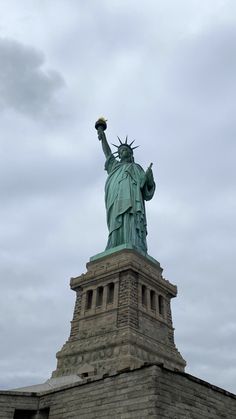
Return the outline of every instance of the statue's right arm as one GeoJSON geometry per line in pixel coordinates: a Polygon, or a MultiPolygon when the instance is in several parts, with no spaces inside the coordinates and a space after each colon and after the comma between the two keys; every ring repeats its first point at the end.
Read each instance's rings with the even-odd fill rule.
{"type": "Polygon", "coordinates": [[[98,131],[98,137],[102,144],[102,148],[106,158],[108,158],[112,153],[109,145],[107,141],[106,136],[104,132],[104,130],[100,129],[98,131]]]}

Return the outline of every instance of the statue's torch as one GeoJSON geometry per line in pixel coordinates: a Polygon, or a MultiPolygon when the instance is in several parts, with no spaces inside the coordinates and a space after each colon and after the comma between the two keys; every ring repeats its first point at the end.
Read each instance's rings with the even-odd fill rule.
{"type": "Polygon", "coordinates": [[[106,124],[107,120],[103,117],[100,117],[97,121],[96,120],[95,127],[97,131],[99,140],[101,141],[105,135],[104,132],[105,131],[107,127],[107,122],[106,124]]]}

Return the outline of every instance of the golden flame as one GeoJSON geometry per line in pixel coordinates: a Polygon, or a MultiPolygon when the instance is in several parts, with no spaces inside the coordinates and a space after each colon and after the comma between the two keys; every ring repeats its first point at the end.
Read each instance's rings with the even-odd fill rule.
{"type": "Polygon", "coordinates": [[[107,121],[107,119],[105,117],[101,116],[102,117],[99,117],[98,121],[108,122],[107,121]]]}

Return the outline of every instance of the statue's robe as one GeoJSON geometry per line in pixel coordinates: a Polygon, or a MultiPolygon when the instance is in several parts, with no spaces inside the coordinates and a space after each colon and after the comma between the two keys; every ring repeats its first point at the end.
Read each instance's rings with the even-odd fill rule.
{"type": "Polygon", "coordinates": [[[153,196],[155,189],[155,185],[154,180],[151,185],[147,185],[145,177],[145,173],[141,166],[135,163],[122,163],[116,160],[114,156],[110,155],[107,160],[104,168],[108,172],[108,176],[105,187],[105,199],[107,215],[107,223],[109,231],[108,243],[106,249],[110,249],[123,244],[127,244],[147,254],[147,246],[146,242],[147,228],[144,200],[150,200],[153,196]]]}

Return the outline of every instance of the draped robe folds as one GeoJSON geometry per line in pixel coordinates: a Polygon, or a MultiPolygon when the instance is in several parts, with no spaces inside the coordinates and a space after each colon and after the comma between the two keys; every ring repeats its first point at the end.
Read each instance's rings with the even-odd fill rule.
{"type": "Polygon", "coordinates": [[[127,244],[147,254],[147,245],[146,241],[147,227],[144,200],[149,200],[154,196],[155,186],[154,180],[151,185],[147,185],[144,171],[141,166],[133,162],[129,163],[117,161],[113,155],[109,155],[104,168],[108,172],[108,176],[105,187],[105,199],[107,215],[107,223],[109,231],[109,235],[106,250],[123,244],[127,244]]]}

